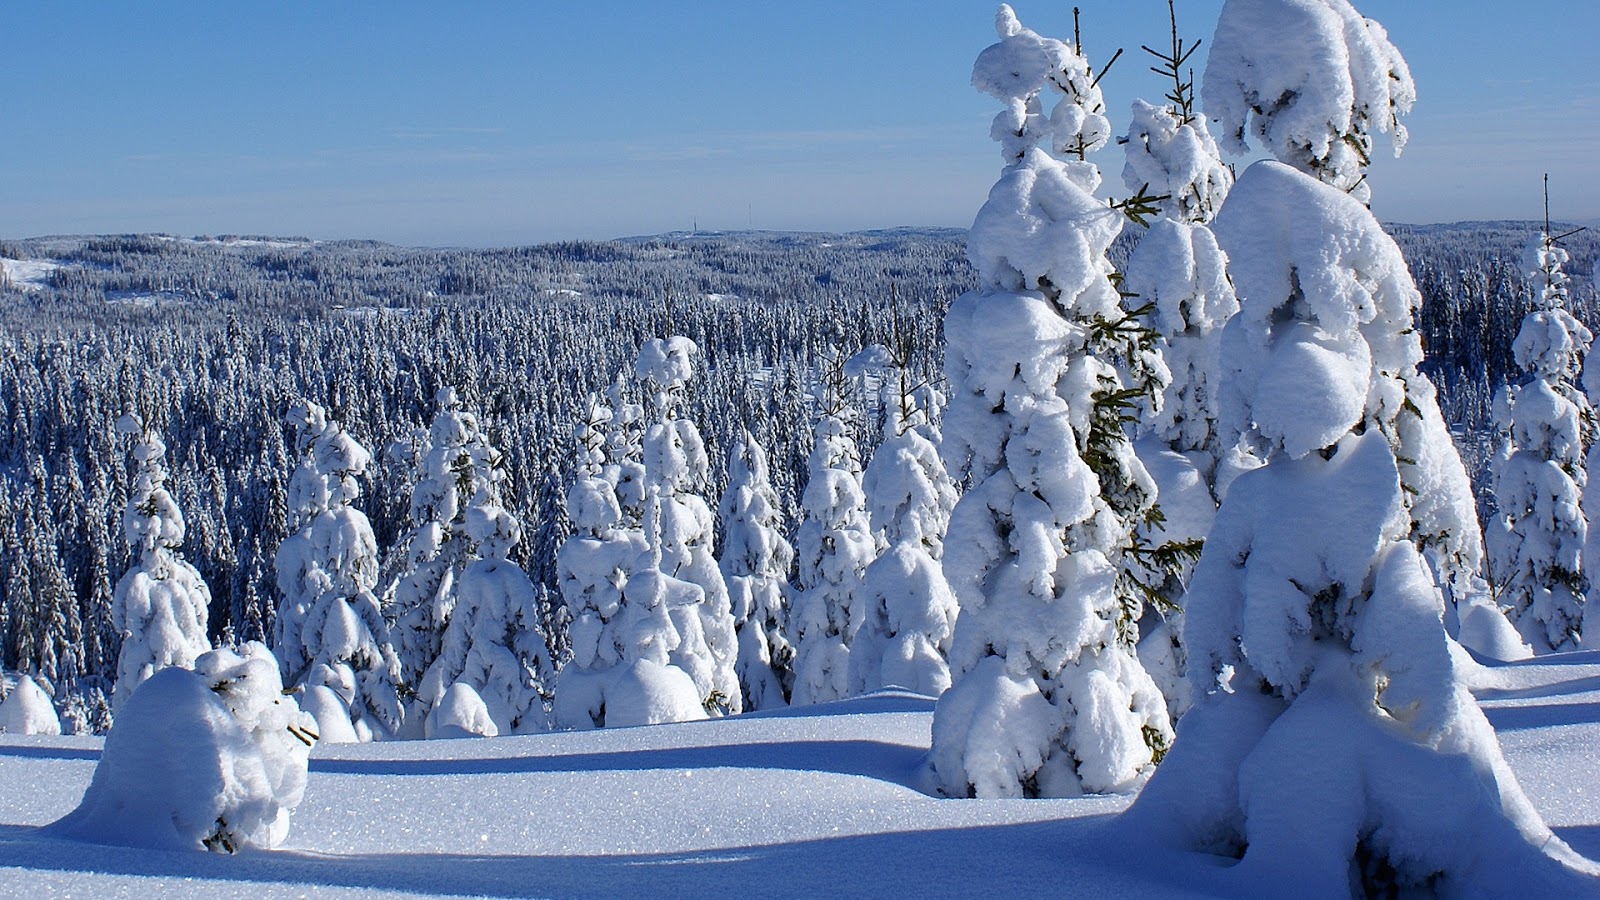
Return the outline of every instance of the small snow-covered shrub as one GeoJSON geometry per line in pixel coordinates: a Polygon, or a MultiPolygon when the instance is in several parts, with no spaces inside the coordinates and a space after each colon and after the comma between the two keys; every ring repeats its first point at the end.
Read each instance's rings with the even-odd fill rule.
{"type": "Polygon", "coordinates": [[[203,849],[231,853],[246,847],[269,848],[280,845],[288,834],[290,815],[304,794],[309,750],[316,738],[314,720],[283,693],[276,660],[263,644],[251,643],[241,654],[221,648],[201,656],[194,671],[173,667],[157,672],[133,693],[117,716],[91,783],[79,807],[51,826],[58,834],[92,842],[163,849],[203,849]]]}
{"type": "Polygon", "coordinates": [[[639,659],[621,669],[608,691],[607,727],[620,727],[658,724],[705,719],[707,715],[694,682],[683,670],[675,666],[659,664],[649,659],[639,659]]]}
{"type": "Polygon", "coordinates": [[[501,732],[483,699],[471,685],[465,682],[456,682],[451,685],[434,704],[426,719],[425,734],[428,739],[443,739],[497,736],[501,732]]]}
{"type": "Polygon", "coordinates": [[[0,733],[27,735],[59,735],[62,731],[60,721],[50,696],[28,675],[22,675],[0,703],[0,733]]]}

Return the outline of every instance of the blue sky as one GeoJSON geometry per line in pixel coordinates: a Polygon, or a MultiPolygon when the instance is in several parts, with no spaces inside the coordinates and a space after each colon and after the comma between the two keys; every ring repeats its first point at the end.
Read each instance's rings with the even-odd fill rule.
{"type": "MultiPolygon", "coordinates": [[[[146,3],[16,3],[6,10],[7,44],[1,56],[0,237],[89,232],[262,233],[371,238],[424,245],[508,245],[575,237],[602,238],[698,227],[840,230],[910,224],[967,226],[999,170],[999,155],[986,133],[995,105],[968,85],[972,59],[991,40],[994,4],[980,0],[604,2],[383,2],[246,4],[154,1],[146,3]]],[[[1421,93],[1405,157],[1373,167],[1374,210],[1387,220],[1425,222],[1538,215],[1540,173],[1551,172],[1555,217],[1600,218],[1600,69],[1592,42],[1600,29],[1600,4],[1587,0],[1357,0],[1358,9],[1384,23],[1411,65],[1421,93]]],[[[1164,0],[1080,0],[1086,49],[1097,63],[1128,48],[1105,82],[1113,127],[1121,128],[1131,99],[1164,91],[1137,46],[1166,40],[1164,0]]],[[[1071,3],[1016,0],[1022,22],[1046,35],[1070,36],[1071,3]]],[[[1179,0],[1180,29],[1208,42],[1222,0],[1179,0]]],[[[1119,191],[1120,153],[1108,149],[1098,159],[1119,191]]]]}

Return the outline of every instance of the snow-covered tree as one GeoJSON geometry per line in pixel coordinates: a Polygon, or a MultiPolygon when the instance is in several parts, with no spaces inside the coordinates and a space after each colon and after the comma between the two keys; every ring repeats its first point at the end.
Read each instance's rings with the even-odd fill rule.
{"type": "Polygon", "coordinates": [[[1028,31],[1003,4],[995,18],[999,40],[978,55],[972,84],[1003,103],[991,133],[1001,144],[1006,165],[969,233],[969,251],[980,285],[953,303],[946,318],[946,368],[951,394],[942,450],[950,471],[969,486],[952,513],[943,565],[961,607],[950,652],[954,683],[935,706],[931,759],[938,785],[949,795],[993,797],[1130,790],[1148,773],[1172,736],[1165,702],[1131,648],[1139,598],[1122,583],[1134,526],[1153,499],[1152,485],[1124,433],[1127,393],[1112,362],[1101,357],[1123,315],[1107,252],[1122,226],[1123,214],[1092,197],[1100,172],[1082,156],[1110,138],[1094,73],[1077,47],[1028,31]],[[1046,117],[1042,97],[1047,90],[1061,98],[1046,117]]]}
{"type": "MultiPolygon", "coordinates": [[[[1194,702],[1179,740],[1130,813],[1144,836],[1185,848],[1242,857],[1237,875],[1323,886],[1330,894],[1507,889],[1513,859],[1566,853],[1519,790],[1486,719],[1460,678],[1445,626],[1446,600],[1423,552],[1434,549],[1446,569],[1470,560],[1471,541],[1456,532],[1472,507],[1449,495],[1460,468],[1427,383],[1416,371],[1424,356],[1413,319],[1420,299],[1397,247],[1360,200],[1280,162],[1254,163],[1235,186],[1213,226],[1228,259],[1242,309],[1225,329],[1222,425],[1266,461],[1228,488],[1185,600],[1185,641],[1194,702]]],[[[1348,102],[1324,80],[1350,82],[1347,70],[1304,73],[1308,62],[1353,54],[1345,41],[1383,35],[1340,0],[1228,0],[1211,63],[1226,72],[1255,66],[1250,78],[1301,85],[1295,113],[1303,121],[1338,120],[1348,102]],[[1281,32],[1291,57],[1250,29],[1296,21],[1319,27],[1281,32]],[[1248,36],[1262,47],[1259,58],[1242,57],[1248,36]]],[[[1257,129],[1273,134],[1275,107],[1257,129]]],[[[1353,144],[1371,147],[1365,132],[1353,144]]]]}
{"type": "Polygon", "coordinates": [[[559,585],[571,619],[568,631],[573,657],[563,666],[555,692],[555,722],[566,728],[588,728],[606,725],[606,688],[626,661],[630,643],[621,632],[623,588],[645,548],[642,532],[626,527],[613,483],[605,474],[614,470],[609,454],[609,427],[614,413],[598,396],[590,395],[583,418],[575,425],[577,476],[568,493],[565,505],[574,530],[556,554],[559,585]]]}
{"type": "Polygon", "coordinates": [[[797,704],[827,702],[846,696],[849,691],[849,647],[863,620],[861,579],[876,550],[862,492],[860,455],[852,431],[858,415],[844,391],[843,359],[835,352],[824,363],[820,418],[816,421],[808,464],[808,480],[802,499],[802,517],[797,536],[798,579],[788,622],[789,639],[795,650],[792,701],[797,704]]]}
{"type": "Polygon", "coordinates": [[[554,697],[554,720],[564,728],[614,727],[704,718],[706,696],[690,675],[673,663],[673,654],[681,647],[678,621],[699,624],[691,609],[675,621],[668,606],[688,608],[705,602],[705,590],[663,573],[660,533],[660,495],[652,489],[647,494],[641,443],[630,437],[638,409],[621,413],[629,421],[617,426],[611,409],[591,396],[584,419],[576,426],[578,477],[567,496],[567,509],[575,530],[558,552],[559,585],[571,616],[569,632],[573,656],[562,669],[554,697]],[[619,486],[626,493],[637,492],[643,507],[636,521],[618,500],[619,486]]]}
{"type": "Polygon", "coordinates": [[[402,722],[402,708],[398,694],[399,664],[374,590],[378,575],[378,551],[368,517],[351,505],[360,493],[359,481],[371,460],[370,454],[316,404],[302,400],[291,407],[286,420],[295,428],[299,463],[291,478],[288,499],[294,533],[282,542],[275,557],[278,583],[283,598],[274,621],[276,653],[286,685],[310,691],[323,687],[339,699],[336,704],[309,703],[328,741],[347,734],[361,741],[395,734],[402,722]],[[349,723],[324,721],[339,715],[349,723]]]}
{"type": "Polygon", "coordinates": [[[123,518],[124,536],[136,560],[128,572],[118,581],[113,597],[112,624],[123,636],[112,708],[119,710],[137,686],[158,670],[172,666],[192,668],[196,657],[210,649],[207,627],[211,594],[201,575],[178,553],[186,532],[183,516],[166,488],[165,444],[158,435],[130,414],[118,419],[117,432],[132,436],[133,480],[123,518]]]}
{"type": "MultiPolygon", "coordinates": [[[[1407,134],[1399,119],[1414,103],[1415,90],[1407,65],[1379,23],[1363,17],[1346,0],[1229,0],[1221,13],[1202,84],[1205,111],[1225,127],[1225,148],[1244,153],[1247,129],[1282,162],[1364,202],[1371,193],[1364,179],[1375,131],[1390,133],[1397,153],[1403,148],[1407,134]]],[[[1482,595],[1483,550],[1471,485],[1439,410],[1433,383],[1417,369],[1421,349],[1410,313],[1383,314],[1397,332],[1383,343],[1394,346],[1390,370],[1373,373],[1389,393],[1380,398],[1384,413],[1375,420],[1394,449],[1406,489],[1412,539],[1422,550],[1459,609],[1482,595]]],[[[1399,304],[1414,312],[1420,299],[1408,271],[1387,266],[1393,242],[1379,232],[1370,239],[1383,245],[1313,269],[1296,267],[1290,275],[1276,258],[1244,259],[1223,240],[1236,287],[1242,279],[1271,278],[1276,291],[1285,278],[1325,277],[1352,284],[1361,306],[1399,304]],[[1364,258],[1387,261],[1382,269],[1361,270],[1364,258]]],[[[1225,345],[1225,355],[1236,364],[1260,347],[1225,345]]],[[[1223,396],[1223,407],[1240,401],[1223,396]]]]}
{"type": "Polygon", "coordinates": [[[512,548],[521,540],[521,523],[484,492],[474,497],[465,513],[465,527],[476,557],[461,574],[457,599],[439,656],[423,678],[418,693],[429,706],[436,706],[450,690],[465,684],[480,698],[499,735],[549,730],[550,722],[546,699],[555,682],[555,665],[541,629],[534,588],[526,573],[508,558],[512,548]]]}
{"type": "Polygon", "coordinates": [[[1241,299],[1241,312],[1230,325],[1224,424],[1249,435],[1267,464],[1238,478],[1226,494],[1185,600],[1185,646],[1194,702],[1174,748],[1141,795],[1132,815],[1141,834],[1179,847],[1240,857],[1239,876],[1324,886],[1330,895],[1458,886],[1499,893],[1518,855],[1565,852],[1519,790],[1487,721],[1460,678],[1444,624],[1445,600],[1416,543],[1406,478],[1396,449],[1403,416],[1414,416],[1403,379],[1423,357],[1413,321],[1417,298],[1397,248],[1360,201],[1277,162],[1257,162],[1241,177],[1215,224],[1241,299]]]}
{"type": "Polygon", "coordinates": [[[728,485],[718,506],[724,534],[720,564],[727,585],[739,643],[738,672],[746,710],[768,709],[785,706],[793,686],[793,650],[786,638],[788,574],[794,560],[793,548],[784,536],[777,496],[770,482],[767,452],[747,429],[729,455],[728,485]]]}
{"type": "Polygon", "coordinates": [[[1498,598],[1526,641],[1540,651],[1574,649],[1581,639],[1587,578],[1583,557],[1588,529],[1581,505],[1587,479],[1583,450],[1594,443],[1594,412],[1576,382],[1593,334],[1566,309],[1569,296],[1564,265],[1569,257],[1547,225],[1526,250],[1524,265],[1540,292],[1535,308],[1525,317],[1512,349],[1523,376],[1502,388],[1495,399],[1495,418],[1501,443],[1494,470],[1495,496],[1499,509],[1486,534],[1490,573],[1498,589],[1498,598]]]}
{"type": "MultiPolygon", "coordinates": [[[[1222,328],[1239,307],[1227,270],[1227,260],[1207,225],[1223,202],[1234,180],[1194,103],[1193,82],[1184,67],[1199,44],[1186,44],[1178,35],[1174,4],[1169,1],[1170,50],[1147,50],[1161,65],[1152,67],[1171,81],[1164,106],[1135,100],[1127,140],[1123,180],[1127,188],[1153,195],[1161,217],[1147,228],[1128,260],[1122,286],[1126,307],[1144,313],[1163,364],[1156,369],[1157,383],[1137,422],[1138,453],[1157,484],[1161,521],[1141,528],[1141,540],[1152,546],[1164,545],[1192,552],[1208,533],[1215,514],[1220,464],[1223,487],[1231,478],[1242,455],[1223,443],[1216,420],[1222,328]]],[[[1186,682],[1182,679],[1181,610],[1177,605],[1188,578],[1192,556],[1179,558],[1179,570],[1159,588],[1164,601],[1160,621],[1152,622],[1140,639],[1139,654],[1177,715],[1187,708],[1186,682]]]]}
{"type": "Polygon", "coordinates": [[[670,661],[691,676],[708,711],[720,708],[733,714],[742,711],[742,693],[735,667],[739,647],[727,588],[714,555],[715,517],[704,495],[710,488],[709,463],[702,437],[694,422],[681,416],[686,386],[693,376],[697,345],[683,336],[649,340],[640,349],[635,372],[649,396],[651,420],[644,437],[644,463],[647,510],[646,537],[663,575],[697,587],[703,596],[697,603],[667,603],[667,608],[677,631],[678,645],[670,651],[670,661]]]}
{"type": "Polygon", "coordinates": [[[959,606],[941,567],[944,536],[958,494],[937,451],[939,437],[934,418],[942,398],[930,385],[913,383],[907,370],[910,336],[901,330],[889,355],[898,387],[889,404],[885,439],[880,443],[864,473],[863,486],[873,531],[882,549],[864,572],[860,602],[864,614],[849,653],[850,693],[861,693],[894,685],[936,697],[950,686],[948,649],[959,606]]]}
{"type": "Polygon", "coordinates": [[[416,689],[425,673],[439,655],[442,638],[458,596],[459,577],[471,558],[471,543],[465,528],[465,514],[472,498],[490,490],[499,454],[488,443],[474,414],[464,409],[454,388],[446,387],[436,392],[436,413],[420,458],[411,500],[412,531],[404,540],[407,566],[388,593],[396,625],[396,641],[404,682],[416,689]]]}
{"type": "Polygon", "coordinates": [[[1159,348],[1170,374],[1159,401],[1139,422],[1139,434],[1156,438],[1178,453],[1204,453],[1199,462],[1208,478],[1216,460],[1224,451],[1216,427],[1216,391],[1220,330],[1239,306],[1227,273],[1227,260],[1206,225],[1216,214],[1234,180],[1193,101],[1192,81],[1183,74],[1183,65],[1198,45],[1185,45],[1178,36],[1175,15],[1169,2],[1173,36],[1170,54],[1152,51],[1173,83],[1166,106],[1136,100],[1125,146],[1127,159],[1122,178],[1129,190],[1144,191],[1162,198],[1154,201],[1161,216],[1141,238],[1127,264],[1123,285],[1129,301],[1149,311],[1148,325],[1160,335],[1159,348]]]}

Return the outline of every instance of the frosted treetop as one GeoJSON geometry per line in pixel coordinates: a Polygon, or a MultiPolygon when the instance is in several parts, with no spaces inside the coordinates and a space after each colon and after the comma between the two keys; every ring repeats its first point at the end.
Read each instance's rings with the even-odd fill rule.
{"type": "Polygon", "coordinates": [[[1417,96],[1409,68],[1381,25],[1360,15],[1347,0],[1228,0],[1221,14],[1203,78],[1202,95],[1207,114],[1222,124],[1224,146],[1233,153],[1248,153],[1247,130],[1279,159],[1365,200],[1362,171],[1370,161],[1372,131],[1391,134],[1396,155],[1405,147],[1407,131],[1398,118],[1411,110],[1417,96]]]}

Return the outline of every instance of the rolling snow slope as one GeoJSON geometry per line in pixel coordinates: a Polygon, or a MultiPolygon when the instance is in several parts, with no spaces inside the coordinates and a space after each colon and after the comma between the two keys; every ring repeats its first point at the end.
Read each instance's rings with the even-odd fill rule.
{"type": "MultiPolygon", "coordinates": [[[[811,708],[698,723],[528,737],[318,747],[285,850],[228,856],[101,847],[56,839],[37,829],[74,808],[91,776],[102,741],[93,738],[0,736],[0,896],[286,896],[463,895],[585,897],[626,896],[877,896],[894,889],[922,896],[1216,896],[1271,890],[1271,886],[1239,884],[1213,857],[1143,855],[1113,818],[1129,801],[1118,797],[1025,801],[936,800],[920,792],[933,701],[913,694],[889,692],[811,708]]],[[[1600,652],[1584,652],[1483,669],[1475,675],[1480,698],[1525,789],[1561,837],[1590,857],[1600,856],[1600,652]]]]}

